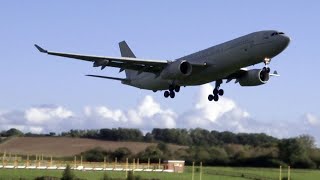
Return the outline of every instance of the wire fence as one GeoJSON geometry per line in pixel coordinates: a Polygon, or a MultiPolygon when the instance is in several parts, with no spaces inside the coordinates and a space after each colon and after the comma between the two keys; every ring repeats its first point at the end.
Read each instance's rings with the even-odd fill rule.
{"type": "Polygon", "coordinates": [[[165,164],[161,163],[161,159],[159,159],[159,163],[150,163],[150,159],[148,159],[148,163],[140,163],[138,159],[134,159],[130,160],[126,157],[126,162],[118,162],[116,157],[113,162],[107,161],[106,156],[103,162],[87,162],[82,160],[82,156],[75,156],[73,161],[56,160],[52,157],[45,157],[42,155],[31,156],[27,155],[25,158],[15,155],[10,155],[12,154],[6,155],[5,152],[1,158],[0,156],[0,168],[4,168],[31,169],[57,169],[61,170],[65,169],[68,164],[70,165],[72,169],[77,170],[95,170],[99,171],[103,170],[118,171],[146,171],[153,172],[151,171],[158,172],[174,172],[174,169],[165,169],[165,164]]]}

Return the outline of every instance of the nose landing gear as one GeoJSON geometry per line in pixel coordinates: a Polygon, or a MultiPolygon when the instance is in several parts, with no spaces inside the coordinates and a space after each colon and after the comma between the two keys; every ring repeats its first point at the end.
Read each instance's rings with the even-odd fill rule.
{"type": "Polygon", "coordinates": [[[267,66],[270,64],[271,60],[270,58],[265,58],[264,61],[265,67],[263,67],[262,71],[267,72],[265,73],[270,73],[270,68],[267,66]]]}
{"type": "Polygon", "coordinates": [[[214,91],[213,89],[213,94],[208,95],[208,100],[210,101],[215,100],[213,101],[217,101],[219,100],[219,96],[223,96],[224,95],[224,91],[223,89],[219,89],[221,84],[224,82],[221,80],[217,80],[215,86],[214,91]]]}

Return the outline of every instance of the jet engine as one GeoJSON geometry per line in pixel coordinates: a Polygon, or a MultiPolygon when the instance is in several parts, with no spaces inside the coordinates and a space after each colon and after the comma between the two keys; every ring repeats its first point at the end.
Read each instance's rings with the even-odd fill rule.
{"type": "Polygon", "coordinates": [[[269,80],[269,73],[266,72],[261,69],[253,69],[248,71],[238,79],[240,85],[243,86],[256,86],[264,84],[269,80]]]}
{"type": "Polygon", "coordinates": [[[188,61],[184,60],[178,60],[180,61],[175,61],[167,65],[168,66],[164,69],[163,70],[160,75],[161,75],[162,78],[167,79],[181,79],[185,77],[190,75],[192,72],[192,66],[188,61]]]}

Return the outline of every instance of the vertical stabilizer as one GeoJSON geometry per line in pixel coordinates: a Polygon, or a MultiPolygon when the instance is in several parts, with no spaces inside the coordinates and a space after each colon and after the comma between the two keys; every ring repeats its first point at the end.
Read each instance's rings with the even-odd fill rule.
{"type": "MultiPolygon", "coordinates": [[[[121,41],[119,44],[120,52],[121,52],[121,56],[124,57],[136,58],[136,57],[129,47],[127,43],[125,41],[121,41]]],[[[132,77],[136,75],[138,71],[125,69],[125,71],[127,79],[132,79],[132,77]]]]}

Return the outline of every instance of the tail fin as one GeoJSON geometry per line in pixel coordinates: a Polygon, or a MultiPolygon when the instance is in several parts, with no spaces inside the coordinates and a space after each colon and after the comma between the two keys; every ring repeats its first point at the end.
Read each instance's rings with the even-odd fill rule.
{"type": "MultiPolygon", "coordinates": [[[[129,47],[128,45],[125,41],[121,41],[119,44],[119,46],[122,58],[123,57],[127,57],[136,58],[136,57],[129,47]]],[[[126,77],[128,79],[132,79],[132,77],[134,77],[137,73],[137,71],[133,70],[131,70],[125,69],[126,77]]]]}

